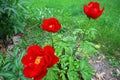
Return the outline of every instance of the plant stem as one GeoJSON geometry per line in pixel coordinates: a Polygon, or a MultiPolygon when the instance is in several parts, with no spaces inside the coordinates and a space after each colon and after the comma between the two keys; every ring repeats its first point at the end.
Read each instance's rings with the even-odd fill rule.
{"type": "Polygon", "coordinates": [[[54,46],[53,38],[52,35],[52,31],[51,34],[51,42],[53,48],[54,46]]]}
{"type": "MultiPolygon", "coordinates": [[[[83,46],[84,48],[84,45],[85,39],[84,39],[86,35],[87,34],[85,34],[88,29],[89,31],[89,27],[91,18],[87,17],[89,18],[89,20],[87,24],[85,29],[84,30],[83,37],[82,35],[83,46]]],[[[79,45],[76,47],[75,48],[73,51],[73,54],[74,56],[77,51],[79,47],[79,45]]],[[[78,42],[76,43],[78,43],[80,39],[78,34],[77,38],[78,36],[78,42]]]]}
{"type": "Polygon", "coordinates": [[[87,18],[89,19],[87,25],[87,31],[90,27],[90,22],[91,18],[87,18]]]}
{"type": "Polygon", "coordinates": [[[85,29],[83,35],[82,39],[83,41],[83,47],[84,49],[85,38],[87,35],[86,34],[88,29],[89,31],[90,26],[90,22],[91,18],[88,17],[88,19],[89,19],[85,29]]]}

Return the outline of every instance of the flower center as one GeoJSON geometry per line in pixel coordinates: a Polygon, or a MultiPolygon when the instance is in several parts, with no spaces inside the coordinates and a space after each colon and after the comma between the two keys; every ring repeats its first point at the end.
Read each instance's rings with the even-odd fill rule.
{"type": "Polygon", "coordinates": [[[49,28],[52,28],[53,26],[54,25],[50,25],[49,28]]]}
{"type": "Polygon", "coordinates": [[[40,62],[41,57],[42,58],[41,56],[37,56],[34,63],[37,64],[41,63],[40,62]]]}

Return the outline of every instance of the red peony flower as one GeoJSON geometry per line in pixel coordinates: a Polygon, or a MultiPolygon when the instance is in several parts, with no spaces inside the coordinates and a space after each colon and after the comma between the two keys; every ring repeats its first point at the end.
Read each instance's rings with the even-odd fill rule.
{"type": "Polygon", "coordinates": [[[50,68],[51,67],[59,61],[59,58],[58,57],[54,55],[54,48],[53,48],[50,46],[45,46],[43,50],[40,46],[36,45],[33,45],[29,47],[27,51],[27,54],[24,56],[23,56],[22,60],[21,60],[24,65],[23,74],[26,76],[24,77],[30,78],[34,78],[34,80],[40,80],[45,76],[47,72],[47,68],[50,68]]]}
{"type": "Polygon", "coordinates": [[[101,15],[104,10],[104,6],[100,11],[100,6],[98,2],[90,2],[87,7],[87,5],[84,5],[84,13],[90,18],[96,19],[97,18],[101,15]]]}
{"type": "Polygon", "coordinates": [[[49,32],[53,32],[54,33],[59,31],[61,27],[61,25],[56,18],[50,18],[48,19],[44,19],[42,24],[41,25],[43,30],[45,30],[49,32]]]}
{"type": "Polygon", "coordinates": [[[47,67],[51,68],[49,67],[51,67],[59,61],[58,57],[54,55],[54,48],[50,46],[45,46],[44,49],[44,54],[46,55],[45,58],[46,56],[47,67]]]}

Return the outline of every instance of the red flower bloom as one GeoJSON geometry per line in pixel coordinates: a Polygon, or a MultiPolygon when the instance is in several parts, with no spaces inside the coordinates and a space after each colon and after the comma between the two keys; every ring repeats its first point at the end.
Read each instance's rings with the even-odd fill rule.
{"type": "Polygon", "coordinates": [[[104,6],[100,11],[100,6],[98,2],[91,2],[87,5],[89,6],[84,5],[84,13],[89,17],[95,19],[99,17],[102,13],[104,10],[104,6]]]}
{"type": "Polygon", "coordinates": [[[53,48],[50,46],[45,46],[43,50],[40,46],[34,45],[33,45],[29,47],[27,51],[27,54],[24,56],[23,56],[22,60],[21,60],[24,65],[23,74],[26,76],[24,77],[30,78],[34,78],[34,80],[40,80],[45,76],[47,72],[47,68],[50,68],[51,67],[59,61],[59,58],[58,57],[54,55],[54,48],[53,48]]]}
{"type": "Polygon", "coordinates": [[[47,67],[51,68],[49,67],[51,67],[59,61],[58,57],[54,55],[54,48],[50,46],[45,46],[44,49],[44,54],[46,55],[45,58],[46,56],[47,67]]]}
{"type": "Polygon", "coordinates": [[[44,19],[42,24],[41,25],[43,30],[45,30],[49,32],[54,32],[52,33],[58,32],[61,27],[61,25],[56,18],[50,18],[48,19],[44,19]]]}

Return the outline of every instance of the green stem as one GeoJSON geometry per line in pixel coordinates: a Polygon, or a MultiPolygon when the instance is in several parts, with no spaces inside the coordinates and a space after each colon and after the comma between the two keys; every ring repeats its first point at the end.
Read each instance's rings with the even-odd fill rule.
{"type": "Polygon", "coordinates": [[[86,26],[86,29],[84,31],[83,36],[83,46],[84,48],[85,39],[84,39],[86,36],[86,34],[84,34],[88,31],[87,30],[89,30],[90,26],[90,22],[91,18],[90,17],[86,26]]]}
{"type": "Polygon", "coordinates": [[[52,47],[54,47],[53,36],[52,35],[52,31],[51,34],[51,41],[52,47]]]}
{"type": "Polygon", "coordinates": [[[84,40],[84,39],[86,35],[85,33],[86,33],[88,29],[89,31],[90,26],[90,22],[91,18],[88,17],[88,20],[89,18],[87,25],[86,23],[86,27],[83,34],[83,42],[84,40]]]}
{"type": "Polygon", "coordinates": [[[91,18],[87,18],[89,19],[87,26],[87,30],[88,30],[90,26],[90,22],[91,18]]]}

